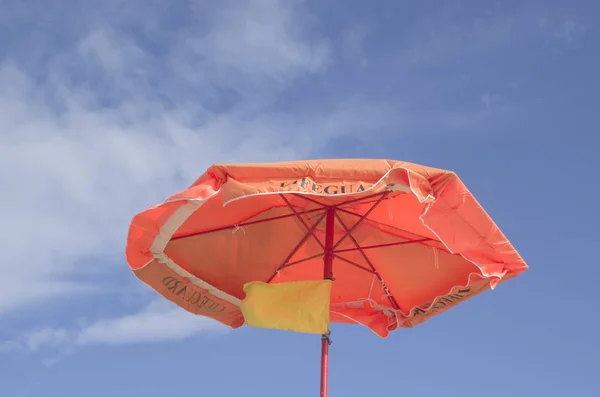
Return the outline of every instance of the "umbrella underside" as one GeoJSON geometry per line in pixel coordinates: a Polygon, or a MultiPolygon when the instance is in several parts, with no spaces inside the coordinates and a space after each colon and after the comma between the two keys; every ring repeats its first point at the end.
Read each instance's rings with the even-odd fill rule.
{"type": "Polygon", "coordinates": [[[245,296],[244,286],[251,282],[280,283],[331,279],[330,320],[334,322],[363,324],[384,338],[393,329],[414,326],[527,269],[514,249],[456,176],[443,170],[417,168],[406,163],[377,162],[375,168],[356,177],[356,165],[332,161],[328,163],[339,168],[329,172],[311,163],[290,166],[282,171],[270,164],[253,167],[215,166],[187,190],[137,216],[130,229],[128,258],[135,275],[162,295],[190,312],[210,317],[235,328],[245,324],[240,305],[245,296]],[[258,172],[276,175],[271,180],[257,177],[258,172]],[[332,262],[331,275],[323,265],[332,262]],[[300,177],[304,172],[314,178],[300,177]]]}

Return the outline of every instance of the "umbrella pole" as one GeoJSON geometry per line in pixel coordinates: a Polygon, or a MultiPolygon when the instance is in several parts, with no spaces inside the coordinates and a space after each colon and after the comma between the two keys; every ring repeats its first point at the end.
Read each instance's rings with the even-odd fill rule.
{"type": "Polygon", "coordinates": [[[320,397],[327,397],[328,393],[328,359],[329,347],[330,343],[329,334],[322,334],[321,359],[321,386],[320,397]]]}
{"type": "MultiPolygon", "coordinates": [[[[324,279],[329,280],[333,280],[333,274],[332,270],[333,260],[334,233],[335,227],[335,207],[328,207],[326,217],[326,233],[325,242],[324,265],[324,279]]],[[[329,336],[330,332],[322,335],[321,348],[321,376],[320,397],[327,397],[328,393],[328,366],[329,346],[331,343],[329,336]]]]}

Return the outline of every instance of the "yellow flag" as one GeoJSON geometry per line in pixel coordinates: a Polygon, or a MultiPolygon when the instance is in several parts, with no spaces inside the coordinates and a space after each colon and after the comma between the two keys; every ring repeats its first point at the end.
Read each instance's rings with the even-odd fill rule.
{"type": "Polygon", "coordinates": [[[325,334],[329,331],[330,314],[329,310],[330,306],[331,280],[317,280],[315,281],[304,281],[269,284],[261,282],[252,282],[244,285],[245,298],[242,302],[240,307],[247,325],[255,327],[284,330],[315,334],[325,334]]]}

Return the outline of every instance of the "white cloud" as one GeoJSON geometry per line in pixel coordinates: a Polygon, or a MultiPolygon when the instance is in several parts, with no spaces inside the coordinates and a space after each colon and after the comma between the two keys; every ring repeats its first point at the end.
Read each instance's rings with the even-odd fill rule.
{"type": "MultiPolygon", "coordinates": [[[[2,18],[18,25],[20,20],[47,20],[53,23],[40,24],[42,32],[19,31],[19,35],[7,35],[7,56],[0,58],[0,179],[2,190],[0,249],[3,253],[0,269],[3,278],[11,280],[0,297],[0,316],[21,309],[35,310],[33,304],[44,299],[46,308],[51,308],[55,298],[102,291],[103,286],[83,276],[101,273],[128,275],[123,252],[128,223],[134,214],[188,185],[213,162],[270,161],[309,156],[332,139],[365,128],[375,128],[385,123],[384,110],[357,101],[295,113],[272,110],[278,94],[303,76],[323,72],[331,62],[330,44],[311,29],[311,18],[297,1],[226,2],[215,10],[206,3],[202,8],[188,10],[186,24],[173,24],[167,8],[136,1],[131,2],[90,3],[88,8],[64,10],[42,5],[36,13],[25,13],[16,2],[3,8],[2,18]]],[[[120,329],[125,335],[135,320],[122,319],[96,324],[80,335],[81,340],[109,342],[106,329],[120,329]]],[[[159,335],[184,336],[189,331],[161,328],[156,316],[149,312],[140,317],[159,335]]],[[[199,322],[188,329],[199,331],[199,322]]]]}
{"type": "Polygon", "coordinates": [[[321,71],[329,63],[330,52],[328,44],[324,39],[308,40],[303,36],[311,28],[305,24],[310,21],[306,18],[302,18],[303,10],[295,6],[297,2],[288,2],[281,0],[253,0],[245,2],[228,3],[217,11],[210,22],[212,29],[207,35],[200,37],[186,34],[185,44],[190,46],[198,55],[203,56],[207,63],[224,71],[224,74],[218,73],[218,77],[230,78],[231,72],[239,72],[244,81],[251,84],[270,80],[282,83],[299,73],[321,71]]]}
{"type": "Polygon", "coordinates": [[[29,350],[34,351],[38,351],[41,347],[50,346],[55,346],[60,345],[68,341],[68,336],[66,331],[63,329],[44,328],[37,331],[31,333],[27,335],[25,341],[25,345],[29,350]]]}
{"type": "Polygon", "coordinates": [[[153,303],[139,313],[95,322],[81,329],[74,339],[78,345],[102,344],[113,345],[185,339],[204,331],[222,331],[229,329],[214,320],[192,315],[172,304],[161,300],[153,303]]]}
{"type": "Polygon", "coordinates": [[[193,315],[165,300],[160,299],[153,302],[138,312],[133,314],[98,320],[72,328],[57,328],[45,327],[25,333],[19,338],[0,344],[0,353],[28,352],[55,353],[54,357],[43,359],[45,365],[52,365],[75,348],[93,345],[106,345],[113,346],[127,344],[171,341],[186,339],[207,331],[214,332],[225,332],[230,329],[211,319],[193,315]]]}

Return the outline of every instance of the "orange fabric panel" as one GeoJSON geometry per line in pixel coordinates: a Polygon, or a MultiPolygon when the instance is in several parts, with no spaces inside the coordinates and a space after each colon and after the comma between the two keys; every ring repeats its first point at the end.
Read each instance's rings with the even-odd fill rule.
{"type": "Polygon", "coordinates": [[[453,176],[423,217],[424,222],[428,224],[453,252],[460,253],[468,259],[476,262],[487,272],[492,274],[509,273],[519,273],[527,269],[527,266],[514,248],[457,176],[453,176]]]}
{"type": "MultiPolygon", "coordinates": [[[[288,255],[305,234],[301,226],[291,218],[277,220],[226,230],[174,240],[167,245],[165,252],[175,263],[203,280],[227,293],[239,298],[243,298],[243,285],[249,282],[266,280],[272,276],[288,255]],[[268,238],[273,230],[277,230],[277,239],[268,238]]],[[[260,217],[272,217],[286,213],[288,209],[276,208],[260,214],[260,217]]]]}

